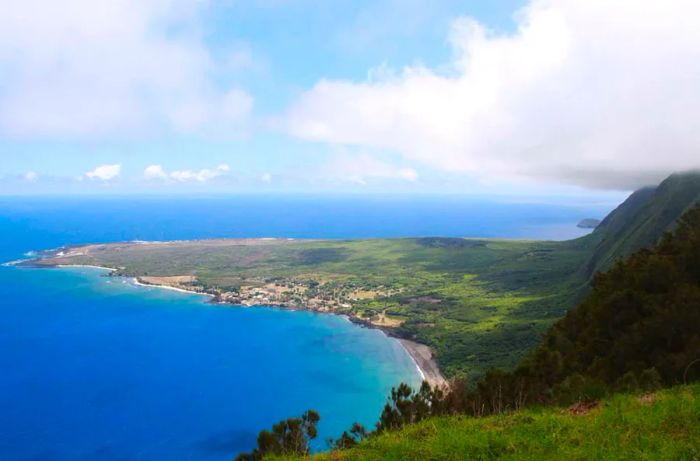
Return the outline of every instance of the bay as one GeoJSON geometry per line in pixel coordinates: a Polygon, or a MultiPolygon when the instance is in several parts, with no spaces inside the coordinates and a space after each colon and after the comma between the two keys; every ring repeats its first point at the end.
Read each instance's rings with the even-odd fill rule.
{"type": "MultiPolygon", "coordinates": [[[[0,268],[0,460],[224,460],[253,447],[257,431],[280,419],[314,408],[322,414],[321,434],[314,448],[323,449],[325,437],[336,437],[355,420],[372,427],[391,387],[403,381],[416,385],[420,379],[414,363],[397,342],[381,332],[358,327],[343,317],[266,308],[241,308],[210,305],[205,297],[133,285],[129,280],[105,277],[104,271],[82,268],[58,269],[0,268]]],[[[350,238],[440,235],[455,236],[565,239],[584,234],[574,224],[581,218],[604,216],[608,205],[546,205],[469,200],[456,197],[248,197],[144,198],[0,197],[0,261],[24,258],[26,253],[72,243],[236,237],[350,238]]]]}

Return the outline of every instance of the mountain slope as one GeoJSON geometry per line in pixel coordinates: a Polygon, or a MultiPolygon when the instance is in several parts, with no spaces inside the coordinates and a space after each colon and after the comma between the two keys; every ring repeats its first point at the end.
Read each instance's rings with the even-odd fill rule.
{"type": "Polygon", "coordinates": [[[676,384],[700,379],[700,366],[690,366],[700,358],[700,224],[700,204],[682,215],[674,232],[665,235],[655,247],[638,251],[626,259],[618,262],[609,271],[595,275],[592,290],[579,305],[551,327],[540,345],[512,372],[491,371],[479,382],[477,388],[466,393],[463,411],[471,412],[470,407],[479,409],[478,414],[497,412],[510,408],[595,397],[613,390],[676,384]]]}
{"type": "Polygon", "coordinates": [[[672,230],[679,216],[700,201],[700,172],[688,172],[671,175],[658,186],[640,189],[634,193],[623,203],[607,216],[590,236],[585,238],[592,249],[592,254],[584,268],[585,273],[590,276],[596,272],[609,268],[615,260],[629,255],[638,249],[648,247],[656,243],[664,232],[672,230]]]}

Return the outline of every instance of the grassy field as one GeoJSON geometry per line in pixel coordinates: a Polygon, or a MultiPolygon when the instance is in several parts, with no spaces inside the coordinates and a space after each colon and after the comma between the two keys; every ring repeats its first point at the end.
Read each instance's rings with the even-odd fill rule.
{"type": "Polygon", "coordinates": [[[582,460],[659,460],[692,461],[700,459],[700,385],[682,386],[645,395],[618,395],[589,409],[585,406],[566,408],[546,408],[523,411],[514,414],[481,418],[472,418],[460,416],[432,419],[366,440],[354,449],[320,454],[313,457],[314,461],[394,460],[398,461],[457,460],[582,460]]]}
{"type": "Polygon", "coordinates": [[[142,244],[126,243],[71,248],[63,257],[43,259],[39,264],[91,264],[119,268],[115,275],[134,276],[195,276],[191,287],[222,294],[225,300],[236,300],[239,296],[255,302],[254,294],[277,290],[276,296],[284,300],[284,304],[350,314],[392,330],[396,335],[421,342],[434,348],[439,365],[447,376],[463,373],[473,377],[493,366],[511,367],[540,339],[540,334],[572,305],[575,294],[585,282],[578,272],[588,254],[586,239],[563,242],[545,242],[436,238],[416,239],[336,240],[222,240],[142,244]]]}

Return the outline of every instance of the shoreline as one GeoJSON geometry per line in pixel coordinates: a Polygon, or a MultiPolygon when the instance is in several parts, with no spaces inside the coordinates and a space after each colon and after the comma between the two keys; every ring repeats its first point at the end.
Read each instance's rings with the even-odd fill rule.
{"type": "MultiPolygon", "coordinates": [[[[449,387],[449,383],[442,374],[433,356],[432,351],[429,346],[410,340],[398,337],[388,328],[372,324],[358,317],[344,313],[338,313],[316,310],[301,306],[269,305],[261,305],[257,307],[278,308],[288,310],[305,310],[319,313],[345,316],[349,321],[363,327],[381,330],[390,338],[396,339],[409,356],[419,372],[422,381],[427,381],[431,386],[445,389],[449,387]]],[[[255,307],[242,304],[235,304],[227,302],[213,302],[216,298],[215,294],[165,285],[145,283],[137,277],[131,277],[131,282],[136,286],[169,290],[187,294],[194,294],[208,297],[213,304],[237,307],[255,307]]],[[[49,267],[68,268],[74,267],[106,270],[112,273],[119,270],[115,268],[95,265],[77,264],[57,264],[49,267]]]]}
{"type": "Polygon", "coordinates": [[[140,280],[139,277],[131,277],[132,283],[136,286],[161,289],[179,292],[189,294],[194,294],[204,296],[211,298],[215,298],[214,294],[186,289],[167,285],[146,283],[140,280]]]}
{"type": "Polygon", "coordinates": [[[401,338],[397,338],[399,342],[409,355],[418,369],[423,381],[427,381],[431,387],[437,387],[441,389],[445,389],[449,387],[449,383],[442,374],[436,362],[433,357],[432,352],[429,346],[406,339],[401,338]]]}
{"type": "Polygon", "coordinates": [[[104,266],[91,265],[77,264],[59,264],[53,267],[64,268],[88,268],[93,269],[106,270],[110,272],[114,272],[118,270],[117,268],[113,268],[104,266]]]}
{"type": "MultiPolygon", "coordinates": [[[[304,310],[324,314],[339,315],[345,317],[351,322],[363,327],[381,330],[390,338],[396,339],[404,350],[408,355],[418,371],[422,381],[427,381],[431,387],[437,387],[443,389],[449,388],[449,383],[442,374],[433,356],[432,351],[429,346],[393,335],[391,331],[383,327],[371,324],[351,315],[331,312],[323,312],[312,309],[279,305],[251,305],[235,304],[227,302],[217,302],[218,305],[225,305],[233,307],[258,307],[275,308],[289,310],[304,310]]],[[[168,285],[145,283],[139,280],[139,277],[132,277],[132,283],[137,286],[164,289],[189,294],[203,295],[213,299],[217,297],[214,294],[175,287],[168,285]]]]}

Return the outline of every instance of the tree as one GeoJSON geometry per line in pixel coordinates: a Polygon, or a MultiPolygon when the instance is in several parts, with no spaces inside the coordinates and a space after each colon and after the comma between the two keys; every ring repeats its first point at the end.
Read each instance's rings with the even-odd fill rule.
{"type": "Polygon", "coordinates": [[[356,446],[361,441],[365,439],[368,435],[366,428],[362,425],[356,422],[354,423],[349,431],[344,431],[340,438],[336,440],[329,440],[329,444],[335,449],[347,449],[356,446]]]}
{"type": "Polygon", "coordinates": [[[427,381],[423,381],[420,388],[416,393],[409,385],[402,383],[396,388],[392,388],[389,400],[385,405],[376,428],[377,432],[399,428],[404,425],[417,422],[431,416],[435,416],[442,413],[447,410],[442,403],[445,399],[442,391],[438,388],[432,388],[427,381]]]}
{"type": "Polygon", "coordinates": [[[251,453],[241,453],[236,457],[236,461],[260,461],[267,455],[308,455],[310,451],[309,442],[317,437],[317,430],[316,426],[320,419],[319,414],[313,410],[308,410],[299,418],[291,418],[281,421],[273,426],[271,431],[264,430],[259,433],[257,440],[257,447],[251,453]]]}

